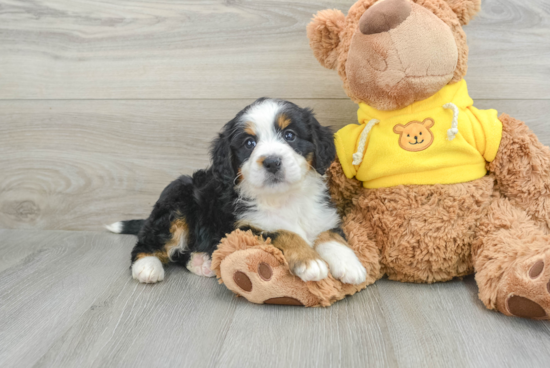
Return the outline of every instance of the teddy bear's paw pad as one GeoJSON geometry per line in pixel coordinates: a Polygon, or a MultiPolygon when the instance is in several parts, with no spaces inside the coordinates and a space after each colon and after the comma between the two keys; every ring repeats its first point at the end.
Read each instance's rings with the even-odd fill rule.
{"type": "Polygon", "coordinates": [[[304,304],[300,301],[294,298],[290,297],[278,297],[276,298],[272,298],[267,300],[263,302],[263,304],[278,305],[300,306],[304,306],[304,304]]]}
{"type": "Polygon", "coordinates": [[[507,299],[507,308],[510,313],[515,316],[525,318],[542,319],[547,317],[545,310],[537,303],[527,298],[519,296],[513,295],[507,299]]]}
{"type": "Polygon", "coordinates": [[[186,267],[189,271],[199,276],[208,277],[214,277],[215,273],[211,269],[211,260],[210,256],[206,253],[198,252],[193,252],[190,259],[187,264],[186,267]]]}
{"type": "Polygon", "coordinates": [[[535,279],[539,277],[542,273],[544,269],[544,262],[543,260],[539,260],[531,267],[529,271],[529,277],[530,275],[531,279],[535,279]]]}
{"type": "Polygon", "coordinates": [[[265,281],[270,281],[273,275],[273,270],[269,264],[263,262],[258,265],[258,272],[257,272],[261,279],[265,281]]]}
{"type": "Polygon", "coordinates": [[[535,257],[534,261],[528,261],[518,266],[508,281],[505,296],[505,307],[507,312],[511,315],[524,318],[539,319],[550,319],[550,256],[543,258],[535,257]]]}
{"type": "Polygon", "coordinates": [[[234,273],[233,279],[236,285],[243,290],[247,292],[251,292],[253,288],[252,282],[248,276],[243,272],[239,271],[238,271],[234,273]]]}

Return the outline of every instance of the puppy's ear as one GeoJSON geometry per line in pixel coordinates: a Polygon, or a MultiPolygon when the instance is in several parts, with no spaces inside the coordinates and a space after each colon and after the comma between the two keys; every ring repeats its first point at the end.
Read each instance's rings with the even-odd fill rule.
{"type": "Polygon", "coordinates": [[[336,156],[336,150],[334,140],[334,134],[331,129],[332,128],[322,126],[316,119],[312,111],[306,109],[305,112],[309,120],[309,124],[312,134],[312,138],[315,148],[315,152],[313,165],[315,169],[319,174],[324,175],[329,166],[332,164],[336,156]]]}
{"type": "Polygon", "coordinates": [[[211,148],[212,166],[213,173],[218,179],[224,183],[231,183],[234,181],[236,174],[233,165],[233,157],[230,144],[230,128],[232,121],[226,125],[223,131],[219,134],[217,139],[213,143],[211,148]]]}
{"type": "Polygon", "coordinates": [[[326,68],[331,69],[335,69],[337,65],[338,53],[337,48],[340,43],[340,33],[345,27],[345,16],[341,11],[328,9],[318,12],[307,27],[307,34],[310,42],[310,46],[317,60],[326,68]]]}
{"type": "Polygon", "coordinates": [[[480,11],[481,7],[481,0],[444,0],[449,4],[453,11],[457,16],[461,24],[464,25],[468,24],[473,17],[480,11]]]}

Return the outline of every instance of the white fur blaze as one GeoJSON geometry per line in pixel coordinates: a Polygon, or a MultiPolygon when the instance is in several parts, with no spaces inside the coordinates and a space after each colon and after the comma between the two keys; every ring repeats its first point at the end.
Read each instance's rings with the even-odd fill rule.
{"type": "Polygon", "coordinates": [[[314,260],[308,261],[308,264],[303,264],[297,267],[292,272],[301,279],[306,282],[311,281],[320,281],[328,277],[328,269],[326,263],[322,260],[314,260]]]}
{"type": "Polygon", "coordinates": [[[164,280],[164,270],[163,266],[161,262],[157,257],[153,256],[149,256],[140,259],[133,263],[132,268],[132,274],[133,278],[137,280],[141,283],[156,283],[164,280]]]}
{"type": "Polygon", "coordinates": [[[316,248],[316,250],[321,257],[328,263],[332,275],[344,283],[351,284],[362,284],[366,279],[367,274],[366,270],[353,251],[353,250],[345,245],[335,241],[332,241],[320,244],[316,248]]]}
{"type": "Polygon", "coordinates": [[[123,228],[123,223],[121,222],[116,222],[114,223],[106,226],[106,229],[111,232],[114,233],[119,234],[122,232],[123,228]]]}

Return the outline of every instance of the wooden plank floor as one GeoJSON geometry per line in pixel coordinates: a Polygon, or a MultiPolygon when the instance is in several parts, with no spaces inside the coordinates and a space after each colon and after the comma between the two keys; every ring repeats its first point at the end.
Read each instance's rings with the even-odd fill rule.
{"type": "MultiPolygon", "coordinates": [[[[312,56],[304,30],[313,12],[328,8],[348,9],[356,0],[108,0],[0,0],[0,230],[0,270],[0,367],[164,367],[291,367],[550,367],[550,323],[510,318],[486,310],[478,299],[474,279],[431,285],[410,285],[383,280],[325,310],[251,305],[211,279],[195,277],[179,267],[168,268],[166,280],[158,285],[139,285],[131,279],[128,257],[135,238],[99,232],[105,224],[122,219],[146,216],[162,188],[175,177],[208,166],[207,147],[219,128],[246,105],[262,95],[283,98],[314,108],[321,123],[337,128],[355,122],[356,107],[344,94],[337,73],[323,69],[312,56]]],[[[478,108],[495,108],[527,122],[543,143],[550,146],[550,3],[546,0],[483,0],[482,12],[466,29],[471,50],[467,83],[478,108]]]]}
{"type": "Polygon", "coordinates": [[[508,317],[486,310],[477,298],[477,288],[473,279],[432,285],[413,285],[382,280],[367,289],[328,308],[306,309],[298,307],[258,306],[236,297],[214,279],[200,278],[179,267],[169,267],[165,281],[157,285],[142,285],[131,279],[128,257],[135,237],[92,232],[0,230],[0,367],[7,367],[292,367],[547,367],[550,360],[550,323],[508,317]]]}

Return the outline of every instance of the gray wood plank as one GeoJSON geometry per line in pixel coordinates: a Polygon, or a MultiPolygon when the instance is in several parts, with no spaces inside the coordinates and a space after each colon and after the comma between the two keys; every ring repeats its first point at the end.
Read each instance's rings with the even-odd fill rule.
{"type": "Polygon", "coordinates": [[[533,321],[524,319],[507,317],[496,312],[488,311],[477,297],[478,290],[473,277],[469,277],[464,281],[454,281],[429,285],[421,284],[410,284],[381,280],[376,284],[380,295],[381,307],[384,312],[399,367],[548,367],[550,363],[550,355],[547,348],[550,343],[550,322],[533,321]]]}
{"type": "MultiPolygon", "coordinates": [[[[0,101],[0,205],[0,228],[28,228],[78,230],[101,230],[102,226],[122,219],[141,218],[147,215],[162,189],[180,174],[189,174],[208,165],[208,147],[218,130],[251,100],[149,101],[0,101]]],[[[545,144],[550,145],[550,127],[546,119],[550,114],[550,101],[508,101],[478,100],[475,105],[481,108],[497,108],[527,122],[545,144]]],[[[338,128],[356,121],[356,106],[349,100],[310,100],[293,100],[300,105],[313,107],[321,123],[338,128]]]]}
{"type": "MultiPolygon", "coordinates": [[[[323,69],[314,58],[309,48],[305,29],[312,15],[320,9],[337,8],[346,12],[355,0],[311,0],[289,1],[243,0],[236,1],[148,0],[105,2],[94,0],[53,1],[38,0],[30,2],[1,0],[0,8],[0,99],[155,99],[198,98],[208,99],[253,98],[268,95],[290,98],[345,98],[337,73],[323,69]]],[[[550,98],[550,86],[547,82],[550,60],[550,11],[546,0],[484,0],[482,13],[467,29],[471,51],[469,78],[475,98],[508,99],[527,99],[550,98]]]]}
{"type": "MultiPolygon", "coordinates": [[[[203,278],[196,276],[177,266],[167,267],[166,278],[164,282],[154,285],[143,285],[132,279],[129,271],[122,274],[96,299],[94,303],[66,333],[58,339],[41,359],[35,363],[36,367],[204,367],[217,357],[219,348],[227,338],[227,332],[232,323],[237,302],[236,297],[228,290],[214,279],[203,278]]],[[[126,264],[120,264],[116,267],[126,269],[126,264]]]]}
{"type": "Polygon", "coordinates": [[[220,355],[216,363],[217,367],[351,367],[397,367],[397,362],[379,298],[377,285],[374,285],[361,292],[338,303],[329,308],[304,309],[275,306],[259,306],[244,302],[238,305],[220,355]]]}
{"type": "Polygon", "coordinates": [[[0,351],[0,366],[30,366],[48,351],[53,342],[58,338],[90,308],[99,294],[112,286],[113,281],[123,274],[128,276],[129,254],[133,241],[130,237],[95,233],[43,232],[0,230],[0,241],[3,245],[2,252],[7,255],[9,266],[5,263],[6,257],[0,259],[0,337],[2,347],[0,351]],[[11,261],[19,257],[17,262],[11,261]]]}

